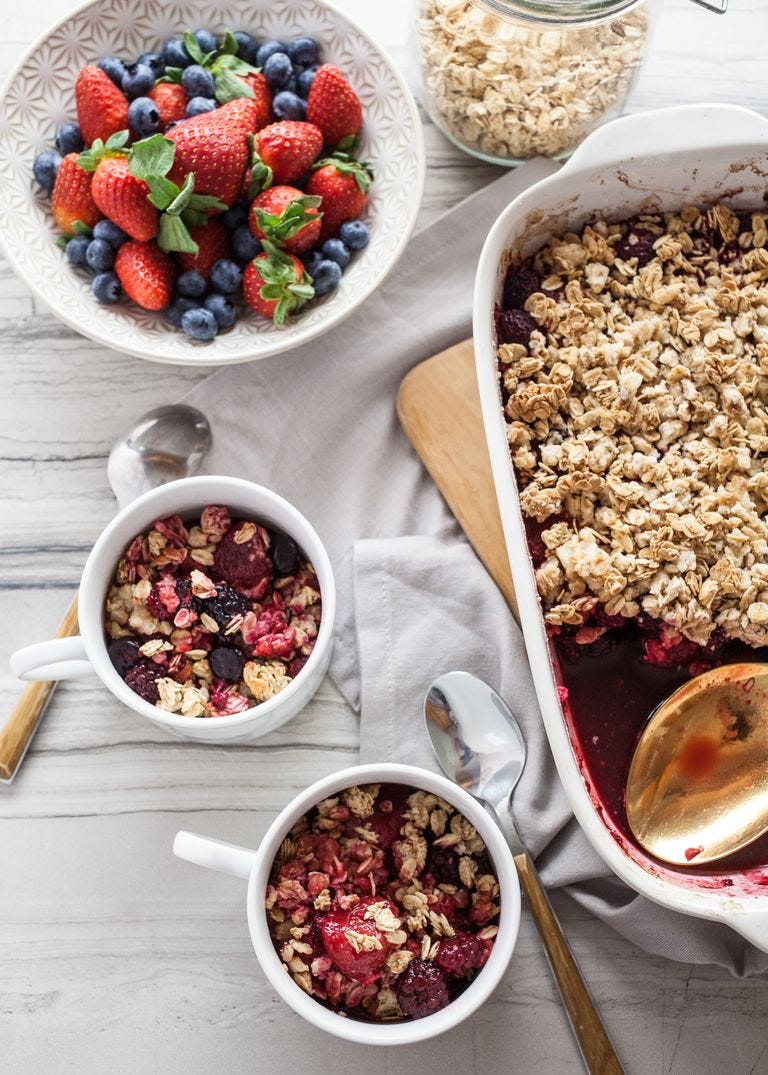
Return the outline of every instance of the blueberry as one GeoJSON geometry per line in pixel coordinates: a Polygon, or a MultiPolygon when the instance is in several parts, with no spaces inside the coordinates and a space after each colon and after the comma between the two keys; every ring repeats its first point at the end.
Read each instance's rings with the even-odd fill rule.
{"type": "Polygon", "coordinates": [[[258,44],[255,38],[249,33],[242,31],[236,31],[233,35],[238,44],[238,55],[246,62],[255,66],[256,62],[258,48],[258,44]]]}
{"type": "Polygon", "coordinates": [[[307,105],[305,101],[295,93],[288,90],[282,90],[275,95],[273,102],[273,110],[278,119],[303,121],[306,116],[307,105]]]}
{"type": "Polygon", "coordinates": [[[62,161],[61,155],[56,150],[44,150],[35,157],[33,164],[33,174],[36,181],[46,190],[50,192],[53,189],[58,171],[62,161]]]}
{"type": "Polygon", "coordinates": [[[152,70],[156,79],[162,77],[165,70],[165,66],[160,53],[150,52],[144,52],[137,58],[137,63],[149,66],[152,70]]]}
{"type": "Polygon", "coordinates": [[[116,249],[120,247],[128,238],[127,234],[118,226],[108,219],[104,219],[96,223],[93,229],[93,237],[105,240],[111,244],[116,249]]]}
{"type": "Polygon", "coordinates": [[[298,566],[299,552],[296,542],[286,534],[281,532],[274,535],[270,550],[270,554],[277,573],[281,576],[289,576],[294,574],[298,566]]]}
{"type": "Polygon", "coordinates": [[[87,265],[97,273],[102,273],[112,268],[115,257],[115,250],[107,240],[99,238],[94,238],[90,242],[86,251],[86,259],[87,265]]]}
{"type": "Polygon", "coordinates": [[[269,86],[274,89],[282,88],[286,84],[293,74],[293,67],[290,59],[285,52],[275,52],[266,59],[263,68],[263,74],[269,86]]]}
{"type": "Polygon", "coordinates": [[[109,271],[100,273],[94,277],[91,285],[93,294],[99,302],[106,304],[111,304],[115,302],[120,298],[121,290],[119,279],[114,271],[109,271]]]}
{"type": "Polygon", "coordinates": [[[66,246],[65,251],[67,259],[70,263],[83,266],[87,264],[86,259],[86,252],[91,240],[86,236],[76,236],[69,240],[66,246]]]}
{"type": "Polygon", "coordinates": [[[242,284],[243,273],[240,267],[230,259],[223,258],[216,261],[211,268],[210,281],[214,289],[224,294],[231,294],[237,292],[242,284]]]}
{"type": "Polygon", "coordinates": [[[264,68],[266,62],[269,57],[275,54],[280,53],[286,54],[287,46],[279,41],[272,39],[264,42],[258,47],[256,55],[256,66],[264,68]]]}
{"type": "Polygon", "coordinates": [[[128,120],[131,128],[138,138],[144,138],[153,134],[158,130],[160,119],[158,108],[153,100],[145,96],[134,98],[128,109],[128,120]]]}
{"type": "Polygon", "coordinates": [[[143,64],[126,65],[125,73],[122,80],[122,90],[129,99],[145,96],[152,88],[155,82],[155,76],[150,66],[143,64]]]}
{"type": "Polygon", "coordinates": [[[298,89],[298,83],[297,78],[295,74],[292,74],[281,90],[286,91],[296,94],[298,89]]]}
{"type": "Polygon", "coordinates": [[[138,642],[131,638],[124,637],[113,640],[108,647],[108,653],[111,661],[120,676],[124,676],[127,671],[141,659],[138,642]]]}
{"type": "Polygon", "coordinates": [[[183,314],[190,310],[197,308],[196,302],[188,297],[180,296],[175,299],[167,309],[166,314],[168,321],[177,328],[181,326],[181,321],[183,314]]]}
{"type": "Polygon", "coordinates": [[[228,228],[233,231],[237,229],[247,221],[249,210],[249,206],[247,202],[243,201],[238,201],[231,208],[221,214],[218,219],[228,228]]]}
{"type": "Polygon", "coordinates": [[[70,121],[62,125],[57,133],[55,141],[56,146],[62,156],[66,155],[73,152],[81,152],[84,148],[84,142],[79,125],[75,122],[70,121]]]}
{"type": "Polygon", "coordinates": [[[251,261],[262,249],[260,241],[255,238],[247,225],[243,225],[234,231],[232,237],[232,250],[235,257],[238,261],[245,262],[251,261]]]}
{"type": "Polygon", "coordinates": [[[300,96],[306,99],[308,96],[318,68],[316,65],[301,72],[298,77],[297,84],[298,92],[300,96]]]}
{"type": "Polygon", "coordinates": [[[328,259],[337,263],[342,270],[346,268],[351,259],[350,251],[344,242],[337,238],[330,238],[323,244],[322,251],[323,257],[328,259]]]}
{"type": "Polygon", "coordinates": [[[338,285],[341,279],[342,271],[338,264],[334,261],[323,259],[317,264],[313,279],[314,290],[317,295],[323,295],[335,289],[338,285]]]}
{"type": "Polygon", "coordinates": [[[219,329],[226,329],[231,327],[236,322],[237,314],[234,304],[224,295],[215,293],[208,296],[204,301],[204,305],[205,309],[212,313],[217,323],[219,329]]]}
{"type": "Polygon", "coordinates": [[[304,255],[303,260],[306,269],[310,276],[314,277],[317,270],[318,266],[323,259],[322,254],[317,250],[313,250],[304,255]]]}
{"type": "Polygon", "coordinates": [[[369,243],[370,233],[368,226],[362,220],[354,220],[343,223],[339,230],[339,237],[351,251],[356,251],[363,248],[369,243]]]}
{"type": "Polygon", "coordinates": [[[217,37],[210,31],[204,28],[200,28],[194,31],[194,35],[203,53],[209,53],[217,50],[219,46],[217,37]]]}
{"type": "Polygon", "coordinates": [[[308,67],[317,62],[319,55],[319,48],[317,43],[313,38],[306,36],[295,38],[288,46],[288,53],[293,63],[297,64],[303,67],[308,67]]]}
{"type": "Polygon", "coordinates": [[[186,311],[182,315],[180,323],[182,330],[194,340],[205,342],[211,341],[216,335],[218,327],[215,317],[210,311],[199,307],[195,307],[186,311]]]}
{"type": "Polygon", "coordinates": [[[125,73],[125,66],[122,60],[113,56],[109,56],[101,59],[97,62],[97,66],[105,73],[118,88],[122,88],[122,80],[125,73]]]}
{"type": "Polygon", "coordinates": [[[174,67],[185,68],[194,62],[187,51],[182,39],[178,38],[172,38],[165,41],[162,47],[161,54],[162,61],[166,67],[174,67]]]}
{"type": "Polygon", "coordinates": [[[199,298],[204,294],[207,288],[207,283],[203,275],[195,271],[190,271],[182,272],[177,279],[176,285],[179,295],[189,298],[199,298]]]}
{"type": "Polygon", "coordinates": [[[213,111],[217,108],[217,103],[214,99],[202,97],[194,97],[187,102],[186,115],[190,117],[213,111]]]}
{"type": "Polygon", "coordinates": [[[217,647],[211,650],[209,657],[210,666],[214,676],[230,682],[239,682],[244,666],[244,658],[240,651],[234,648],[217,647]]]}
{"type": "Polygon", "coordinates": [[[188,98],[200,97],[207,98],[213,97],[215,90],[215,84],[214,77],[211,71],[197,64],[193,64],[184,70],[182,76],[182,85],[188,98]]]}

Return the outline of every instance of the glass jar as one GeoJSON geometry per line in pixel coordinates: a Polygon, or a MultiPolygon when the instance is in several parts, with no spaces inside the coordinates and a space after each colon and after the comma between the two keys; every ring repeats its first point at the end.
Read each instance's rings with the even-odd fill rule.
{"type": "Polygon", "coordinates": [[[620,114],[644,60],[662,0],[416,0],[416,42],[421,70],[423,103],[433,121],[451,141],[482,160],[511,166],[538,155],[564,159],[596,127],[620,114]]]}

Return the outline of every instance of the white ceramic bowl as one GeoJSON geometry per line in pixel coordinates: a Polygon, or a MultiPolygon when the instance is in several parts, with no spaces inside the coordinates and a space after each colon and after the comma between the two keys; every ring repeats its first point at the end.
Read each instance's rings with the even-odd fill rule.
{"type": "Polygon", "coordinates": [[[17,274],[68,325],[99,343],[153,361],[198,366],[224,365],[266,357],[313,340],[345,318],[373,292],[400,257],[412,232],[422,196],[425,162],[422,128],[411,92],[393,63],[362,29],[324,0],[260,0],[245,6],[234,0],[188,0],[177,6],[142,0],[90,0],[47,31],[26,53],[0,92],[0,243],[17,274]],[[56,130],[64,120],[75,118],[74,83],[80,67],[105,55],[132,57],[157,48],[165,38],[195,27],[245,29],[261,39],[311,34],[321,43],[323,59],[340,67],[363,102],[364,126],[358,155],[372,164],[375,174],[365,218],[371,227],[371,243],[354,257],[335,293],[312,304],[300,317],[279,329],[254,314],[245,314],[232,329],[208,344],[198,344],[170,325],[162,314],[150,313],[126,302],[104,307],[90,293],[90,277],[69,265],[56,243],[57,234],[46,198],[32,178],[31,168],[35,154],[52,145],[56,130]]]}
{"type": "Polygon", "coordinates": [[[179,737],[220,745],[255,740],[279,727],[296,715],[316,692],[326,672],[331,658],[335,612],[335,585],[331,565],[319,536],[301,513],[283,498],[259,485],[233,477],[201,476],[174,481],[144,494],[121,511],[97,539],[84,568],[78,598],[80,636],[54,639],[18,650],[11,658],[11,671],[26,680],[64,680],[94,672],[117,699],[141,716],[179,737]],[[119,559],[133,538],[147,529],[157,519],[175,513],[185,517],[213,503],[229,507],[232,512],[284,531],[295,540],[316,569],[323,605],[315,648],[296,678],[276,696],[242,713],[214,718],[194,718],[168,713],[147,702],[126,685],[109,659],[104,630],[104,601],[119,559]]]}
{"type": "Polygon", "coordinates": [[[407,1044],[433,1037],[453,1027],[469,1016],[490,996],[506,970],[516,942],[520,918],[520,887],[512,856],[501,832],[478,802],[448,779],[415,766],[382,763],[351,767],[320,780],[292,800],[271,825],[257,850],[246,849],[184,831],[177,833],[172,850],[181,859],[248,880],[247,913],[252,943],[261,966],[272,987],[294,1010],[312,1024],[339,1037],[366,1045],[390,1045],[407,1044]],[[487,846],[500,887],[500,909],[499,928],[490,957],[475,979],[457,999],[435,1014],[420,1019],[391,1024],[380,1024],[356,1020],[336,1013],[306,994],[286,972],[272,942],[264,904],[265,893],[274,857],[294,822],[320,801],[354,784],[400,783],[437,794],[462,812],[477,830],[487,846]]]}
{"type": "Polygon", "coordinates": [[[694,105],[621,118],[591,134],[560,171],[523,192],[503,212],[489,233],[478,265],[474,301],[474,334],[476,365],[485,429],[523,632],[545,727],[563,785],[578,821],[598,852],[619,877],[642,895],[674,910],[726,923],[768,952],[768,867],[744,870],[686,873],[662,866],[628,842],[593,801],[586,774],[574,750],[558,696],[506,435],[497,370],[494,313],[508,261],[526,259],[556,233],[577,229],[599,213],[619,221],[643,211],[674,211],[687,204],[725,200],[736,209],[764,207],[766,167],[768,163],[768,120],[744,108],[723,105],[694,105]]]}

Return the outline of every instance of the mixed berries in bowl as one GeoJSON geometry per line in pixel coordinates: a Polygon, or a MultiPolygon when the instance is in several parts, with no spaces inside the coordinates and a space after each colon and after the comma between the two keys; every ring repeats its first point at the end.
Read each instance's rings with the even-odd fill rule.
{"type": "Polygon", "coordinates": [[[520,890],[513,860],[502,834],[479,803],[445,777],[416,767],[389,762],[353,767],[323,779],[299,794],[274,821],[255,852],[184,832],[177,834],[173,852],[188,861],[248,878],[248,919],[254,950],[271,985],[293,1009],[316,1026],[347,1040],[376,1045],[406,1044],[438,1035],[470,1016],[492,993],[509,965],[519,926],[520,890]]]}
{"type": "Polygon", "coordinates": [[[141,54],[132,64],[110,55],[80,69],[74,85],[77,122],[68,119],[56,132],[56,148],[39,152],[31,166],[36,181],[50,194],[52,214],[67,261],[90,275],[94,300],[109,305],[126,298],[147,311],[165,311],[171,325],[203,344],[232,327],[245,307],[279,327],[314,298],[335,290],[354,253],[369,244],[369,227],[360,217],[365,210],[373,174],[369,165],[352,156],[364,120],[360,101],[338,67],[320,62],[320,47],[311,36],[259,43],[249,34],[200,30],[167,39],[157,52],[141,54]]]}
{"type": "Polygon", "coordinates": [[[118,0],[94,0],[47,34],[22,61],[0,96],[0,186],[0,239],[18,273],[63,320],[97,341],[151,360],[203,365],[245,361],[283,351],[314,338],[348,315],[381,281],[406,246],[419,206],[424,167],[422,136],[415,105],[401,77],[377,46],[343,15],[315,0],[302,7],[301,20],[289,0],[249,8],[247,26],[237,5],[224,2],[211,24],[211,8],[194,0],[182,10],[183,23],[170,35],[161,11],[143,0],[132,7],[132,25],[125,30],[118,0]],[[46,56],[60,57],[53,72],[46,56]]]}

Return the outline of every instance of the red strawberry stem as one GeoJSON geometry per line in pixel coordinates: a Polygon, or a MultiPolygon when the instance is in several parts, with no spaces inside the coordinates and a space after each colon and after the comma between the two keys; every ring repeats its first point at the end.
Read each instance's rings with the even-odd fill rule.
{"type": "Polygon", "coordinates": [[[294,260],[268,240],[262,240],[262,247],[269,257],[255,259],[254,266],[264,283],[259,293],[261,298],[267,301],[277,300],[277,305],[273,314],[273,320],[276,326],[280,327],[288,315],[298,310],[308,301],[314,297],[314,290],[311,277],[304,271],[300,280],[296,280],[294,260]]]}
{"type": "Polygon", "coordinates": [[[278,214],[270,213],[259,207],[254,208],[260,229],[264,232],[267,239],[277,246],[282,247],[285,242],[294,236],[306,226],[322,217],[322,213],[311,214],[306,210],[318,208],[322,200],[320,196],[305,195],[292,201],[278,214]]]}
{"type": "Polygon", "coordinates": [[[332,164],[339,172],[352,175],[355,179],[361,192],[366,193],[370,187],[374,177],[371,165],[367,162],[358,161],[348,153],[337,151],[330,156],[317,161],[312,167],[313,171],[332,164]]]}

